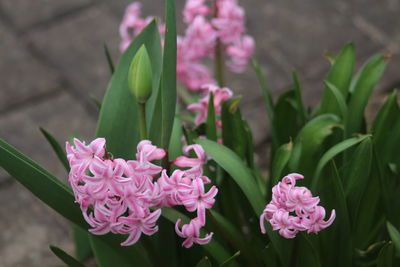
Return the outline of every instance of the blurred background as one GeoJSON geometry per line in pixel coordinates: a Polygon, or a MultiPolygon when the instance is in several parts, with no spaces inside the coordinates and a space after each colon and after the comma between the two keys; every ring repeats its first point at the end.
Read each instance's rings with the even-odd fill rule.
{"type": "MultiPolygon", "coordinates": [[[[104,0],[0,0],[0,137],[30,156],[65,181],[68,176],[37,128],[41,126],[50,132],[62,143],[73,134],[89,140],[93,138],[97,115],[97,111],[90,98],[91,94],[101,99],[106,89],[110,74],[103,51],[104,42],[110,49],[115,62],[118,58],[119,33],[118,27],[125,8],[131,1],[125,0],[108,1],[104,0]]],[[[378,52],[391,54],[391,63],[370,104],[369,112],[374,112],[390,90],[400,85],[400,0],[337,0],[333,1],[307,0],[240,0],[240,4],[246,9],[248,32],[256,38],[256,56],[266,72],[270,87],[275,95],[291,86],[291,69],[296,68],[300,74],[303,91],[303,97],[308,105],[314,105],[320,96],[329,65],[323,54],[328,51],[335,53],[349,41],[357,45],[358,67],[371,55],[378,52]]],[[[50,243],[69,250],[73,251],[68,223],[48,208],[13,180],[4,170],[0,170],[0,248],[0,267],[35,266],[55,266],[61,264],[47,247],[50,243]]],[[[237,75],[228,74],[228,85],[238,94],[245,95],[242,104],[243,114],[252,124],[259,155],[263,156],[265,145],[268,141],[268,130],[261,90],[251,68],[246,73],[237,75]]],[[[164,0],[143,1],[143,15],[163,16],[164,0]]],[[[185,0],[176,0],[178,9],[178,29],[182,34],[183,26],[180,14],[185,0]]]]}

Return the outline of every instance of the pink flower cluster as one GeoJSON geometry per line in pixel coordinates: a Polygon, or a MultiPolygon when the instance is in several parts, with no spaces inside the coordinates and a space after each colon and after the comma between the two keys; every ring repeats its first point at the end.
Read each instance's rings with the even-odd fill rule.
{"type": "MultiPolygon", "coordinates": [[[[205,93],[204,97],[201,98],[198,103],[195,103],[188,106],[188,110],[191,110],[197,112],[196,118],[195,119],[195,123],[198,125],[206,121],[208,113],[209,97],[210,93],[213,93],[214,108],[216,116],[221,115],[222,103],[230,99],[233,95],[232,91],[228,88],[220,88],[215,85],[210,84],[202,86],[202,89],[205,93]]],[[[218,121],[216,125],[221,126],[221,121],[218,121]]]]}
{"type": "Polygon", "coordinates": [[[305,187],[300,187],[296,186],[296,180],[305,178],[302,175],[293,173],[286,176],[278,184],[273,187],[272,192],[273,193],[271,202],[266,206],[260,218],[260,225],[262,233],[266,233],[264,222],[266,219],[271,225],[273,230],[279,230],[279,234],[286,238],[294,238],[299,231],[306,231],[309,233],[317,233],[326,228],[332,224],[336,216],[335,210],[332,210],[330,218],[326,221],[324,221],[325,215],[325,211],[324,207],[318,205],[320,200],[319,197],[313,197],[311,191],[305,187]],[[294,216],[290,214],[294,212],[294,216]]]}
{"type": "MultiPolygon", "coordinates": [[[[245,24],[245,13],[242,7],[239,6],[237,0],[216,0],[215,9],[207,5],[204,0],[187,0],[183,12],[184,21],[187,26],[184,36],[178,36],[177,43],[177,74],[178,80],[191,90],[199,90],[203,84],[214,83],[211,72],[203,62],[204,59],[214,57],[215,49],[217,42],[220,41],[222,46],[229,58],[226,64],[233,72],[243,72],[247,67],[248,63],[254,52],[254,40],[251,36],[246,35],[245,24]]],[[[128,6],[120,27],[120,33],[122,40],[120,48],[122,52],[128,47],[132,39],[141,32],[146,25],[152,20],[152,17],[142,19],[140,11],[140,4],[135,2],[128,6]]],[[[160,32],[163,37],[165,30],[165,25],[160,22],[160,32]]]]}
{"type": "Polygon", "coordinates": [[[150,141],[146,140],[140,142],[137,147],[136,160],[112,159],[106,151],[104,138],[98,138],[88,145],[74,138],[75,147],[66,142],[67,157],[71,168],[69,175],[69,181],[74,193],[76,201],[80,205],[84,218],[91,227],[90,232],[94,234],[101,235],[108,233],[125,234],[130,236],[120,245],[127,246],[136,243],[142,234],[152,235],[158,231],[157,221],[161,214],[161,208],[181,205],[191,212],[197,212],[197,217],[191,220],[189,224],[183,225],[182,230],[178,229],[182,220],[176,220],[176,233],[186,239],[182,245],[189,248],[193,243],[204,244],[209,243],[214,233],[209,233],[204,237],[200,237],[200,230],[206,223],[206,210],[213,207],[218,190],[214,185],[205,193],[204,184],[211,182],[209,178],[203,175],[203,166],[206,162],[207,158],[201,146],[195,145],[184,147],[185,153],[193,150],[197,153],[197,158],[182,156],[175,160],[174,164],[187,170],[176,170],[169,176],[166,170],[150,161],[163,159],[166,154],[164,150],[152,145],[150,141]]]}

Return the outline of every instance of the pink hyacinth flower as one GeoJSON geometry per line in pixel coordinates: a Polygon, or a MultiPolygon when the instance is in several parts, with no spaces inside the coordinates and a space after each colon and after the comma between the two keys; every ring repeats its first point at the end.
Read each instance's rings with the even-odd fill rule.
{"type": "Polygon", "coordinates": [[[149,214],[145,217],[141,218],[134,215],[122,218],[120,220],[123,224],[127,225],[130,229],[129,237],[120,245],[124,246],[128,246],[136,243],[139,239],[142,233],[149,236],[152,235],[158,231],[158,226],[155,225],[161,214],[161,209],[159,209],[149,214]]]}
{"type": "Polygon", "coordinates": [[[279,234],[284,237],[290,239],[295,237],[298,232],[295,228],[294,225],[294,217],[289,215],[289,212],[280,209],[275,212],[270,222],[273,230],[279,230],[279,234]]]}
{"type": "Polygon", "coordinates": [[[243,9],[238,4],[236,0],[217,0],[217,16],[212,21],[213,26],[217,29],[219,38],[224,44],[227,44],[235,42],[239,39],[241,34],[245,33],[245,28],[244,24],[245,20],[245,13],[243,9]]]}
{"type": "Polygon", "coordinates": [[[184,38],[185,46],[185,52],[184,56],[192,61],[197,61],[207,56],[211,56],[214,52],[214,48],[216,44],[217,34],[211,24],[202,16],[197,16],[193,21],[188,27],[184,38]]]}
{"type": "Polygon", "coordinates": [[[206,209],[212,208],[215,202],[214,197],[218,194],[218,189],[214,186],[211,187],[209,191],[205,194],[203,180],[200,178],[196,178],[192,184],[193,190],[191,194],[186,194],[181,196],[182,203],[188,211],[192,212],[197,210],[197,216],[201,225],[205,225],[206,217],[206,209]]]}
{"type": "Polygon", "coordinates": [[[286,238],[294,238],[299,231],[306,231],[309,233],[316,233],[324,229],[332,224],[336,215],[333,209],[330,218],[326,221],[324,221],[325,215],[325,209],[321,206],[317,206],[320,200],[319,197],[313,197],[311,191],[305,187],[300,187],[296,186],[296,180],[305,178],[302,175],[294,173],[286,176],[276,185],[272,189],[272,200],[265,208],[260,217],[260,224],[261,232],[265,234],[266,230],[264,223],[264,220],[268,221],[271,225],[273,230],[279,230],[279,234],[286,238]]]}
{"type": "MultiPolygon", "coordinates": [[[[185,156],[181,156],[175,159],[173,162],[176,166],[183,168],[191,168],[187,170],[186,169],[185,174],[188,176],[192,178],[201,177],[203,173],[203,166],[207,161],[207,157],[205,153],[203,148],[199,145],[198,144],[194,144],[194,145],[185,146],[183,150],[187,156],[192,149],[196,154],[197,158],[190,158],[185,156]]],[[[210,181],[204,181],[207,183],[210,181]]]]}
{"type": "Polygon", "coordinates": [[[189,224],[186,224],[182,226],[182,230],[178,229],[181,223],[181,219],[178,219],[175,225],[175,230],[178,236],[179,236],[186,239],[182,244],[183,247],[190,248],[194,243],[203,245],[210,242],[213,235],[213,233],[206,234],[205,238],[200,238],[200,230],[202,226],[201,222],[196,218],[191,220],[189,224]]]}
{"type": "Polygon", "coordinates": [[[246,35],[239,40],[227,47],[226,52],[230,56],[230,60],[227,62],[227,66],[234,72],[239,73],[244,72],[247,67],[250,60],[254,53],[254,49],[255,43],[254,39],[250,36],[246,35]]]}
{"type": "Polygon", "coordinates": [[[187,0],[183,11],[184,21],[184,22],[188,24],[192,23],[192,22],[196,16],[200,15],[205,16],[209,14],[210,13],[210,9],[209,7],[205,5],[205,0],[187,0]]]}
{"type": "Polygon", "coordinates": [[[96,157],[101,158],[105,155],[105,138],[98,138],[93,141],[88,145],[76,138],[74,139],[75,148],[70,145],[69,142],[66,142],[67,157],[72,168],[76,169],[77,173],[81,173],[90,166],[93,161],[96,157]]]}
{"type": "Polygon", "coordinates": [[[305,219],[304,218],[303,223],[308,229],[307,233],[316,233],[328,227],[332,224],[336,217],[336,213],[334,209],[331,211],[331,215],[329,219],[326,221],[324,221],[325,215],[325,210],[322,206],[319,206],[315,207],[315,212],[311,214],[309,219],[305,219]]]}

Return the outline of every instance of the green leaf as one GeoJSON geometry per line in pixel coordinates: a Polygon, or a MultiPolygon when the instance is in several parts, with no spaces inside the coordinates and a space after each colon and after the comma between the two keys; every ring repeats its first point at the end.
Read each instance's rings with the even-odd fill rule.
{"type": "Polygon", "coordinates": [[[271,123],[273,119],[274,115],[274,105],[272,95],[269,89],[267,82],[259,64],[257,60],[253,58],[252,61],[253,68],[255,69],[262,91],[263,91],[264,99],[266,106],[267,111],[267,115],[271,123]]]}
{"type": "Polygon", "coordinates": [[[383,106],[380,110],[375,119],[371,131],[374,136],[374,143],[382,163],[386,165],[392,162],[396,162],[400,167],[400,160],[398,156],[398,152],[400,149],[400,110],[399,106],[397,102],[398,94],[397,90],[394,90],[392,94],[388,98],[383,106]]]}
{"type": "Polygon", "coordinates": [[[340,112],[337,112],[338,116],[339,114],[344,121],[347,116],[347,107],[345,99],[342,94],[336,86],[331,83],[327,81],[323,82],[325,83],[327,90],[330,90],[333,97],[332,98],[333,100],[334,98],[336,102],[338,107],[338,111],[340,112]]]}
{"type": "MultiPolygon", "coordinates": [[[[348,98],[347,97],[354,69],[355,61],[355,50],[353,44],[349,43],[343,48],[335,59],[327,78],[327,81],[338,89],[344,99],[348,98]]],[[[316,115],[327,113],[332,113],[337,115],[341,115],[341,109],[338,103],[331,100],[336,98],[334,93],[332,91],[327,85],[323,91],[322,99],[318,109],[316,115]]]]}
{"type": "Polygon", "coordinates": [[[169,145],[175,114],[176,100],[176,89],[177,85],[176,78],[177,42],[176,25],[175,4],[175,0],[166,0],[166,30],[164,48],[161,85],[161,104],[162,110],[161,117],[161,147],[167,149],[169,145]]]}
{"type": "Polygon", "coordinates": [[[298,250],[299,248],[298,266],[316,267],[320,267],[321,265],[320,258],[315,246],[313,244],[305,233],[300,233],[297,238],[298,238],[299,246],[298,250]]]}
{"type": "Polygon", "coordinates": [[[278,182],[282,177],[284,168],[286,167],[292,154],[293,145],[291,141],[288,143],[283,145],[279,147],[275,154],[274,158],[272,162],[271,175],[271,185],[274,185],[278,183],[278,182]]]}
{"type": "Polygon", "coordinates": [[[348,171],[345,176],[343,182],[348,207],[350,211],[350,217],[353,224],[353,230],[357,229],[358,225],[356,225],[360,203],[365,190],[370,180],[371,167],[372,161],[372,146],[371,137],[367,137],[360,143],[354,153],[349,165],[348,171]]]}
{"type": "Polygon", "coordinates": [[[206,127],[206,136],[208,139],[213,141],[217,141],[217,133],[216,122],[214,106],[214,97],[213,92],[210,92],[209,97],[209,101],[207,114],[206,127]]]}
{"type": "Polygon", "coordinates": [[[308,119],[308,114],[304,106],[301,93],[301,89],[299,80],[298,75],[296,71],[293,71],[292,74],[294,85],[295,96],[297,104],[298,111],[300,115],[299,116],[303,125],[305,124],[308,119]]]}
{"type": "Polygon", "coordinates": [[[52,246],[51,244],[50,248],[53,253],[62,261],[70,267],[85,267],[85,265],[74,258],[61,249],[55,246],[52,246]]]}
{"type": "Polygon", "coordinates": [[[205,257],[203,258],[197,263],[196,267],[211,267],[212,265],[209,259],[207,258],[209,257],[205,257]]]}
{"type": "Polygon", "coordinates": [[[377,267],[392,267],[393,265],[394,250],[394,246],[393,243],[389,242],[381,249],[381,250],[379,254],[377,263],[377,267]]]}
{"type": "Polygon", "coordinates": [[[346,136],[348,137],[352,134],[362,132],[362,127],[364,116],[364,111],[369,99],[373,89],[376,85],[382,76],[387,65],[386,61],[386,57],[382,55],[376,55],[369,60],[360,70],[357,74],[352,81],[350,88],[350,92],[352,93],[348,107],[348,115],[346,120],[345,129],[346,136]]]}
{"type": "Polygon", "coordinates": [[[251,172],[241,159],[234,152],[228,148],[213,141],[205,139],[197,139],[196,142],[202,146],[206,153],[208,155],[220,165],[224,169],[228,172],[241,189],[246,196],[253,208],[254,212],[259,216],[262,212],[265,204],[260,191],[251,172]]]}
{"type": "Polygon", "coordinates": [[[113,74],[115,70],[113,61],[107,45],[108,44],[104,43],[104,51],[107,61],[111,74],[113,74]]]}
{"type": "Polygon", "coordinates": [[[69,172],[70,168],[66,155],[63,149],[55,138],[48,132],[44,129],[40,127],[39,129],[51,146],[56,154],[58,158],[68,172],[69,172]]]}
{"type": "Polygon", "coordinates": [[[389,222],[387,222],[387,228],[388,232],[396,250],[396,254],[399,255],[400,255],[400,232],[389,222]]]}
{"type": "Polygon", "coordinates": [[[245,159],[246,155],[247,145],[247,138],[240,109],[237,107],[241,99],[242,98],[234,98],[227,101],[222,104],[221,118],[222,122],[222,137],[224,145],[235,151],[240,158],[245,159]]]}
{"type": "MultiPolygon", "coordinates": [[[[116,251],[112,250],[107,243],[102,242],[98,242],[93,235],[89,236],[90,243],[97,263],[99,267],[106,267],[111,266],[126,267],[133,266],[131,265],[133,264],[128,262],[117,254],[116,251]]],[[[131,262],[134,262],[134,258],[133,261],[131,262]]],[[[140,263],[143,264],[145,263],[140,263]]]]}
{"type": "Polygon", "coordinates": [[[321,151],[322,145],[326,138],[331,135],[335,127],[340,127],[340,119],[336,116],[332,114],[323,114],[313,119],[306,124],[300,132],[294,143],[292,154],[289,164],[290,170],[301,173],[306,177],[310,177],[312,176],[315,164],[319,159],[321,151]]]}
{"type": "MultiPolygon", "coordinates": [[[[265,205],[261,192],[257,185],[256,181],[251,172],[241,159],[237,155],[237,154],[228,148],[215,142],[205,139],[198,139],[196,143],[200,144],[208,155],[229,174],[241,189],[244,194],[251,205],[257,217],[260,216],[265,205]]],[[[284,248],[287,242],[278,236],[276,232],[271,229],[268,229],[269,225],[267,225],[267,232],[276,250],[280,255],[281,262],[287,262],[288,260],[287,254],[289,253],[289,250],[284,248]]]]}
{"type": "MultiPolygon", "coordinates": [[[[153,91],[156,94],[159,84],[161,70],[160,66],[161,58],[161,44],[157,24],[153,21],[136,37],[127,50],[123,53],[114,73],[106,93],[104,99],[100,113],[97,129],[96,136],[107,138],[107,149],[116,157],[121,157],[127,159],[133,158],[136,145],[139,140],[138,127],[138,107],[136,101],[129,91],[128,86],[128,73],[131,61],[138,49],[144,44],[148,51],[151,60],[153,71],[153,91]]],[[[150,110],[154,102],[156,97],[152,96],[148,104],[150,110]]]]}
{"type": "Polygon", "coordinates": [[[321,265],[325,267],[333,266],[334,267],[339,266],[344,267],[351,266],[352,262],[353,246],[352,248],[351,227],[349,217],[349,213],[346,202],[343,186],[335,165],[332,160],[329,168],[325,168],[323,174],[323,178],[313,184],[312,189],[313,194],[318,195],[321,200],[321,204],[326,209],[327,217],[330,216],[330,211],[335,208],[336,214],[336,218],[331,226],[318,233],[318,237],[320,241],[319,248],[321,252],[321,265]],[[331,252],[335,250],[335,254],[331,252]]]}
{"type": "MultiPolygon", "coordinates": [[[[84,220],[80,208],[76,203],[71,189],[33,161],[2,140],[0,140],[0,167],[4,168],[7,172],[36,196],[50,207],[70,221],[83,229],[87,229],[89,226],[84,220]]],[[[146,266],[148,261],[147,255],[143,254],[143,250],[139,246],[121,247],[120,244],[123,241],[124,237],[111,234],[100,236],[93,236],[96,241],[104,243],[117,253],[128,262],[133,260],[146,266]]]]}
{"type": "Polygon", "coordinates": [[[240,253],[242,252],[238,251],[237,252],[224,262],[220,265],[220,267],[229,266],[232,262],[234,260],[242,254],[240,253]]]}
{"type": "Polygon", "coordinates": [[[364,136],[355,137],[347,139],[337,144],[329,149],[321,158],[318,163],[314,177],[314,183],[318,183],[318,181],[321,177],[321,173],[323,169],[329,161],[333,160],[334,156],[335,157],[344,151],[358,144],[364,140],[364,139],[369,138],[372,136],[370,135],[362,135],[364,136]]]}

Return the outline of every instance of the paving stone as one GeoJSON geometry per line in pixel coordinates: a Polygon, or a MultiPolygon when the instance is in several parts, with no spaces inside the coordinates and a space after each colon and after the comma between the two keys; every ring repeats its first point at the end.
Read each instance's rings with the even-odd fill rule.
{"type": "Polygon", "coordinates": [[[2,74],[0,96],[0,112],[4,111],[12,106],[42,95],[54,90],[59,87],[56,73],[31,56],[24,48],[24,47],[15,37],[3,24],[0,24],[0,34],[1,38],[0,45],[0,73],[2,74]]]}
{"type": "Polygon", "coordinates": [[[27,155],[31,157],[36,161],[58,177],[66,179],[67,175],[63,167],[56,157],[52,149],[40,132],[38,128],[42,127],[52,134],[60,143],[63,147],[65,140],[69,139],[71,135],[76,135],[88,140],[93,139],[95,128],[95,123],[93,119],[86,114],[84,109],[68,95],[64,93],[60,94],[41,103],[28,106],[25,108],[0,116],[0,137],[17,148],[27,155]]]}
{"type": "Polygon", "coordinates": [[[86,5],[92,1],[88,0],[59,0],[55,1],[49,0],[37,0],[33,1],[19,0],[0,0],[0,6],[11,20],[14,25],[21,29],[29,26],[33,24],[41,22],[48,19],[56,17],[64,13],[82,6],[86,5]]]}
{"type": "Polygon", "coordinates": [[[0,267],[23,267],[28,266],[37,267],[61,265],[61,261],[50,251],[49,246],[51,244],[58,246],[73,254],[73,245],[69,238],[70,227],[66,220],[48,207],[21,185],[17,183],[14,183],[0,188],[0,200],[2,204],[0,207],[0,228],[2,229],[0,237],[0,267]]]}
{"type": "Polygon", "coordinates": [[[59,68],[60,72],[68,79],[75,90],[80,93],[82,97],[88,98],[91,93],[95,94],[99,98],[103,96],[111,76],[110,71],[104,54],[103,45],[106,42],[114,56],[114,61],[117,62],[117,49],[119,40],[118,33],[118,21],[101,7],[95,7],[71,16],[67,19],[51,25],[50,27],[33,32],[30,35],[34,47],[55,66],[59,68]]]}

